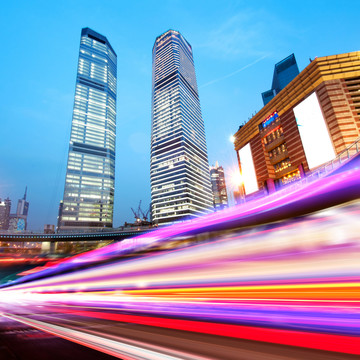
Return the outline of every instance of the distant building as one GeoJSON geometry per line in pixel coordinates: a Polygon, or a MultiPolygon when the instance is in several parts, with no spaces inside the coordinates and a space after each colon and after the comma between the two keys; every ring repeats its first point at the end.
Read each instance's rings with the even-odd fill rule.
{"type": "Polygon", "coordinates": [[[156,38],[153,50],[152,108],[151,164],[150,168],[152,213],[152,221],[157,225],[175,222],[185,217],[198,217],[206,214],[213,209],[206,142],[194,65],[192,47],[178,31],[170,30],[156,38]]]}
{"type": "Polygon", "coordinates": [[[262,93],[262,97],[264,105],[265,105],[271,100],[282,90],[299,74],[299,70],[297,64],[294,54],[292,54],[287,57],[276,64],[275,67],[273,76],[272,87],[271,89],[262,93]]]}
{"type": "Polygon", "coordinates": [[[27,228],[27,219],[28,215],[29,203],[26,199],[27,195],[27,188],[26,186],[24,196],[23,198],[18,200],[16,215],[11,215],[11,221],[12,225],[11,226],[11,230],[26,230],[27,228]]]}
{"type": "Polygon", "coordinates": [[[359,102],[360,80],[360,51],[330,56],[319,57],[314,60],[279,93],[271,102],[267,104],[241,128],[236,132],[234,144],[239,163],[240,171],[243,176],[246,196],[254,197],[261,193],[265,194],[273,192],[316,171],[325,164],[329,163],[349,147],[354,145],[360,136],[360,109],[359,102]]]}
{"type": "Polygon", "coordinates": [[[265,105],[271,100],[275,97],[276,93],[275,94],[275,90],[271,89],[267,91],[266,91],[261,94],[262,96],[263,104],[265,105]]]}
{"type": "Polygon", "coordinates": [[[9,228],[7,228],[11,231],[22,231],[26,230],[27,224],[27,216],[25,216],[14,214],[10,214],[9,224],[9,228]]]}
{"type": "Polygon", "coordinates": [[[106,37],[88,28],[82,28],[77,73],[73,114],[66,175],[62,210],[59,216],[59,230],[70,230],[106,227],[112,227],[113,217],[115,174],[116,99],[117,63],[117,56],[106,37]]]}
{"type": "Polygon", "coordinates": [[[51,224],[45,224],[44,227],[44,233],[47,234],[54,234],[55,232],[55,225],[51,224]]]}
{"type": "Polygon", "coordinates": [[[58,212],[57,221],[56,231],[58,232],[60,229],[60,225],[62,217],[63,207],[63,200],[61,200],[59,204],[58,212]]]}
{"type": "Polygon", "coordinates": [[[11,205],[11,200],[9,198],[2,200],[0,198],[0,230],[8,230],[9,228],[10,215],[11,205]]]}
{"type": "Polygon", "coordinates": [[[27,188],[26,186],[25,193],[23,199],[19,199],[18,202],[16,214],[22,216],[26,216],[27,218],[29,206],[29,202],[26,201],[27,192],[27,188]]]}
{"type": "Polygon", "coordinates": [[[213,196],[214,210],[221,210],[228,206],[228,200],[225,180],[225,176],[223,167],[218,165],[217,161],[215,165],[210,167],[210,177],[212,188],[213,196]]]}

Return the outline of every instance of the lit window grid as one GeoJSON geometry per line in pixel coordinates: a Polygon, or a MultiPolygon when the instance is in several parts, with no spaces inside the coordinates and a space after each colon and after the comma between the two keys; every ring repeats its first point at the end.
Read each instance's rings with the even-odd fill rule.
{"type": "Polygon", "coordinates": [[[190,46],[180,33],[169,32],[165,38],[157,41],[154,47],[153,57],[155,58],[155,62],[153,62],[153,72],[155,75],[155,82],[157,82],[171,73],[177,68],[196,92],[198,91],[197,88],[196,77],[192,53],[190,46]]]}
{"type": "MultiPolygon", "coordinates": [[[[99,220],[100,213],[106,211],[107,217],[106,222],[112,222],[115,166],[114,160],[97,156],[82,155],[82,161],[77,161],[79,153],[72,152],[70,147],[69,153],[68,166],[64,195],[64,209],[68,209],[72,198],[78,206],[72,206],[77,212],[73,220],[83,221],[86,216],[80,211],[81,201],[95,201],[89,208],[92,212],[91,221],[99,220]],[[71,177],[73,172],[87,173],[91,181],[81,181],[81,175],[76,180],[71,177]],[[100,185],[97,181],[97,176],[105,176],[110,177],[109,181],[105,180],[100,185]],[[96,211],[96,200],[101,203],[101,211],[96,211]],[[73,191],[74,187],[78,189],[77,193],[73,191]]],[[[70,144],[76,142],[109,149],[115,152],[115,137],[116,103],[111,94],[77,82],[70,144]]],[[[116,58],[107,46],[85,36],[81,41],[78,69],[78,76],[89,78],[98,83],[108,83],[109,89],[116,93],[116,58]]],[[[64,210],[63,220],[67,220],[66,211],[64,210]]]]}
{"type": "MultiPolygon", "coordinates": [[[[152,185],[152,197],[159,202],[163,200],[160,198],[166,198],[168,194],[163,194],[165,193],[158,192],[160,184],[167,184],[173,187],[175,192],[176,191],[183,188],[185,193],[187,191],[192,192],[196,192],[197,196],[199,195],[205,198],[208,193],[208,190],[205,183],[199,183],[199,176],[193,176],[193,174],[185,173],[187,172],[183,172],[166,178],[167,183],[157,182],[159,183],[154,182],[152,185]],[[184,184],[180,184],[181,181],[184,181],[184,184]]],[[[213,203],[208,200],[208,205],[213,203]]]]}
{"type": "MultiPolygon", "coordinates": [[[[209,182],[208,166],[202,166],[202,171],[208,181],[204,181],[205,185],[199,185],[191,187],[187,184],[184,188],[184,183],[188,182],[188,175],[184,169],[180,174],[184,174],[184,179],[179,186],[175,185],[180,181],[172,181],[172,176],[178,179],[179,173],[175,167],[175,162],[170,161],[168,165],[164,165],[168,161],[169,157],[184,156],[182,152],[174,154],[174,150],[163,148],[159,153],[155,149],[156,145],[170,139],[174,140],[177,138],[183,137],[192,142],[197,142],[200,147],[197,151],[191,150],[191,154],[187,154],[188,161],[192,163],[192,157],[199,159],[204,155],[207,160],[207,155],[204,131],[199,102],[197,97],[193,101],[193,94],[183,86],[183,90],[179,88],[179,79],[174,77],[170,83],[162,88],[156,89],[153,94],[153,115],[152,138],[151,180],[152,186],[152,197],[157,198],[154,186],[161,175],[170,167],[174,168],[165,178],[169,182],[165,183],[163,175],[159,181],[167,185],[176,192],[182,189],[196,193],[201,188],[206,188],[209,182]],[[154,170],[156,163],[163,163],[162,169],[154,170]],[[196,131],[202,132],[202,136],[196,136],[196,131]],[[186,105],[185,97],[186,99],[192,105],[186,105]],[[180,98],[182,99],[183,107],[180,106],[181,103],[180,98]]],[[[155,75],[154,79],[158,81],[162,78],[169,75],[174,68],[173,64],[166,64],[166,61],[180,64],[180,56],[174,55],[174,46],[168,40],[169,49],[171,44],[171,49],[158,51],[162,54],[158,59],[164,65],[154,70],[155,75]]],[[[194,181],[201,179],[201,176],[194,171],[199,169],[199,160],[194,163],[191,175],[199,178],[194,181]]],[[[177,206],[173,206],[160,212],[169,211],[175,211],[177,206]]],[[[173,198],[165,197],[164,203],[173,198]]],[[[157,208],[157,204],[153,204],[153,208],[157,208]]],[[[164,195],[166,196],[168,192],[166,189],[164,195]]],[[[190,198],[185,202],[191,202],[190,198]]],[[[187,170],[192,168],[188,165],[187,170]]],[[[189,76],[182,74],[185,78],[189,76]]],[[[196,84],[196,77],[193,82],[196,84]]],[[[188,203],[187,207],[192,208],[188,203]]],[[[212,202],[207,203],[212,206],[212,202]]],[[[182,68],[185,72],[186,67],[182,68]]],[[[153,61],[156,67],[157,63],[153,61]]]]}
{"type": "MultiPolygon", "coordinates": [[[[187,168],[185,169],[190,172],[192,176],[198,176],[201,181],[206,175],[207,169],[203,165],[203,161],[196,165],[196,166],[190,161],[191,157],[188,152],[186,156],[184,153],[181,153],[180,157],[186,157],[186,161],[185,159],[180,162],[172,161],[168,161],[161,163],[161,167],[157,168],[153,167],[151,170],[152,180],[152,184],[155,184],[158,179],[163,178],[165,174],[167,178],[171,177],[170,172],[174,173],[179,171],[177,166],[179,165],[187,168]]],[[[180,170],[183,171],[185,170],[180,170]]]]}
{"type": "Polygon", "coordinates": [[[212,168],[210,171],[210,175],[212,187],[213,195],[214,208],[218,208],[221,209],[228,206],[227,189],[226,191],[225,175],[222,167],[217,167],[219,168],[212,168]]]}
{"type": "MultiPolygon", "coordinates": [[[[199,101],[195,101],[192,95],[186,87],[182,85],[180,80],[180,94],[183,101],[180,102],[180,96],[176,98],[179,100],[174,105],[170,104],[172,110],[154,111],[153,130],[153,136],[152,141],[156,140],[156,137],[167,134],[161,134],[166,131],[170,131],[172,127],[176,127],[180,123],[188,137],[190,139],[194,142],[198,142],[198,146],[204,151],[206,152],[206,145],[204,127],[201,114],[199,101]]],[[[154,97],[154,107],[156,110],[157,104],[156,97],[154,97]]],[[[178,81],[175,81],[174,83],[175,87],[178,81]]]]}

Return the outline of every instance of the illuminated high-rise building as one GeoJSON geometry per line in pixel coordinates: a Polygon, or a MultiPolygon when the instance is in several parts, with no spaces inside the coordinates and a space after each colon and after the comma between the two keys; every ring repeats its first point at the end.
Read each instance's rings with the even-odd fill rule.
{"type": "Polygon", "coordinates": [[[152,220],[156,224],[163,224],[175,222],[185,217],[203,215],[213,208],[204,125],[201,112],[192,51],[192,47],[179,32],[170,30],[156,38],[153,50],[152,107],[151,167],[151,173],[152,220]]]}
{"type": "Polygon", "coordinates": [[[107,227],[112,227],[113,215],[115,168],[116,97],[117,56],[106,37],[88,28],[84,28],[81,33],[81,37],[71,132],[66,176],[62,210],[59,216],[59,230],[107,227]]]}
{"type": "Polygon", "coordinates": [[[212,189],[213,197],[213,203],[215,211],[221,210],[228,207],[228,200],[225,179],[225,175],[223,167],[219,165],[217,161],[215,165],[210,167],[210,177],[212,189]]]}

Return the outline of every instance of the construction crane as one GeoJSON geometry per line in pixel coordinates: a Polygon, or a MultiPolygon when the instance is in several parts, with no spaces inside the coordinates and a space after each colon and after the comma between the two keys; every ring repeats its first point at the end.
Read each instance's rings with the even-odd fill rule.
{"type": "Polygon", "coordinates": [[[137,211],[135,211],[132,207],[131,209],[135,217],[136,223],[138,223],[142,221],[141,218],[141,213],[143,213],[141,209],[141,204],[142,200],[140,200],[139,205],[137,211]]]}
{"type": "Polygon", "coordinates": [[[143,216],[143,221],[147,221],[148,215],[150,211],[151,207],[151,206],[150,204],[149,208],[145,214],[141,209],[141,212],[143,216]]]}
{"type": "Polygon", "coordinates": [[[126,223],[125,222],[124,227],[132,227],[147,226],[151,227],[152,225],[153,224],[149,221],[148,220],[148,215],[150,211],[151,207],[151,205],[150,205],[148,210],[145,212],[141,209],[141,205],[142,201],[140,200],[137,210],[133,210],[135,209],[131,207],[131,209],[133,213],[135,218],[135,222],[133,224],[131,223],[126,223]]]}

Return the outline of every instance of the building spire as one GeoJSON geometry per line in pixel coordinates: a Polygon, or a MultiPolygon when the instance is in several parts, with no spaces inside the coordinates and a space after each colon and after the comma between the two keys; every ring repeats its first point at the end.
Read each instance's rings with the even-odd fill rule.
{"type": "Polygon", "coordinates": [[[27,186],[26,186],[24,195],[23,200],[26,200],[27,190],[27,186]]]}

